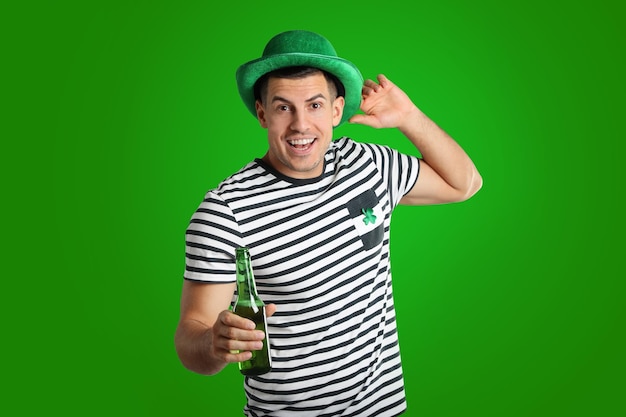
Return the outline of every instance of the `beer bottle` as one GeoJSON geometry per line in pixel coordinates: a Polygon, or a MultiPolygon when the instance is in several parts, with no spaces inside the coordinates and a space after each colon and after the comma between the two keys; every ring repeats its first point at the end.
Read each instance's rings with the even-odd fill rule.
{"type": "Polygon", "coordinates": [[[269,341],[266,322],[265,305],[257,293],[248,248],[242,247],[236,248],[236,267],[237,289],[237,297],[232,311],[239,316],[255,321],[256,329],[264,332],[263,346],[261,350],[251,350],[252,356],[249,360],[239,363],[239,368],[241,373],[248,376],[263,374],[270,371],[271,367],[271,356],[269,350],[269,341]]]}

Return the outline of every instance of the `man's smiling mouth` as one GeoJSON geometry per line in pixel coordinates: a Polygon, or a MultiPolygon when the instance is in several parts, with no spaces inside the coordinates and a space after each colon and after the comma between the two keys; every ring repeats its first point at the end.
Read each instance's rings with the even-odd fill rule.
{"type": "Polygon", "coordinates": [[[298,149],[305,149],[315,141],[315,138],[308,138],[304,139],[297,139],[287,140],[287,141],[290,145],[291,146],[298,149]]]}

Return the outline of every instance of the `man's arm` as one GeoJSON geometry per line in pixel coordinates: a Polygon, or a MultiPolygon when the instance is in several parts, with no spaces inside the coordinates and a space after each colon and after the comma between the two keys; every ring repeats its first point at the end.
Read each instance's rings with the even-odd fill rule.
{"type": "Polygon", "coordinates": [[[365,114],[354,115],[349,121],[379,128],[398,128],[414,145],[422,155],[420,174],[414,187],[401,199],[400,204],[413,205],[439,204],[464,201],[476,193],[482,186],[482,179],[472,161],[462,148],[447,134],[423,113],[417,107],[404,92],[383,75],[378,75],[378,83],[367,79],[363,88],[363,98],[361,109],[365,114]]]}
{"type": "MultiPolygon", "coordinates": [[[[236,315],[228,310],[231,301],[235,290],[235,284],[212,284],[195,282],[184,280],[181,301],[181,314],[179,323],[176,330],[175,339],[176,350],[183,365],[188,369],[199,374],[212,375],[221,371],[228,363],[249,360],[251,356],[250,350],[261,349],[264,332],[256,331],[254,322],[236,315]],[[238,351],[242,353],[232,353],[238,351]]],[[[274,314],[275,306],[266,306],[268,315],[274,314]]]]}

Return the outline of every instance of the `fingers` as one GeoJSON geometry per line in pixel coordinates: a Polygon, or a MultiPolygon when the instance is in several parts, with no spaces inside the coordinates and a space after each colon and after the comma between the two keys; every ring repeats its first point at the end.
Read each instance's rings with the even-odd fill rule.
{"type": "Polygon", "coordinates": [[[361,93],[365,96],[369,95],[373,93],[377,93],[392,85],[391,81],[383,74],[378,74],[377,79],[378,83],[368,78],[365,82],[361,93]]]}
{"type": "Polygon", "coordinates": [[[368,88],[374,91],[378,91],[381,87],[379,84],[374,81],[370,79],[367,79],[364,84],[364,88],[368,88]]]}
{"type": "Polygon", "coordinates": [[[356,114],[349,119],[349,123],[354,124],[358,124],[376,128],[376,129],[381,128],[381,124],[376,117],[362,114],[356,114]]]}
{"type": "MultiPolygon", "coordinates": [[[[255,330],[255,323],[248,319],[239,316],[229,311],[222,312],[217,320],[222,325],[215,326],[217,332],[220,337],[227,340],[228,343],[247,342],[262,341],[265,335],[263,331],[255,330]]],[[[236,347],[230,346],[231,349],[240,349],[240,347],[236,347]]]]}
{"type": "Polygon", "coordinates": [[[265,306],[266,316],[268,317],[272,316],[275,313],[276,309],[276,305],[274,304],[268,304],[265,306]]]}
{"type": "Polygon", "coordinates": [[[213,335],[213,354],[225,362],[240,362],[250,359],[252,350],[260,350],[263,346],[262,341],[265,336],[264,332],[255,330],[255,325],[253,321],[243,318],[229,311],[224,311],[219,315],[215,324],[212,329],[213,335]]]}
{"type": "Polygon", "coordinates": [[[253,330],[255,327],[255,323],[251,320],[242,317],[236,314],[231,311],[224,311],[220,313],[217,321],[221,324],[227,327],[232,328],[246,330],[253,330]]]}
{"type": "Polygon", "coordinates": [[[377,77],[379,84],[384,88],[386,88],[392,84],[390,80],[383,74],[379,74],[377,77]]]}
{"type": "Polygon", "coordinates": [[[362,88],[362,93],[363,97],[366,97],[374,93],[377,93],[381,88],[381,86],[373,81],[369,79],[367,80],[366,80],[362,88]]]}

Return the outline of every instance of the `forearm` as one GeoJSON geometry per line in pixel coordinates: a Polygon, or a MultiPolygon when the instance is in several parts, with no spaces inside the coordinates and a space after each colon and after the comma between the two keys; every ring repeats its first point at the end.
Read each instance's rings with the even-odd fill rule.
{"type": "Polygon", "coordinates": [[[480,189],[482,184],[482,179],[473,162],[457,142],[453,139],[434,122],[416,107],[411,110],[409,117],[405,117],[405,122],[398,126],[399,130],[410,140],[420,153],[424,162],[438,174],[458,195],[458,200],[464,200],[470,197],[480,189]]]}
{"type": "Polygon", "coordinates": [[[189,319],[180,322],[176,331],[175,338],[176,351],[182,364],[188,369],[199,374],[208,375],[213,375],[221,371],[227,364],[227,363],[211,355],[213,339],[211,328],[204,324],[198,321],[189,319]]]}

